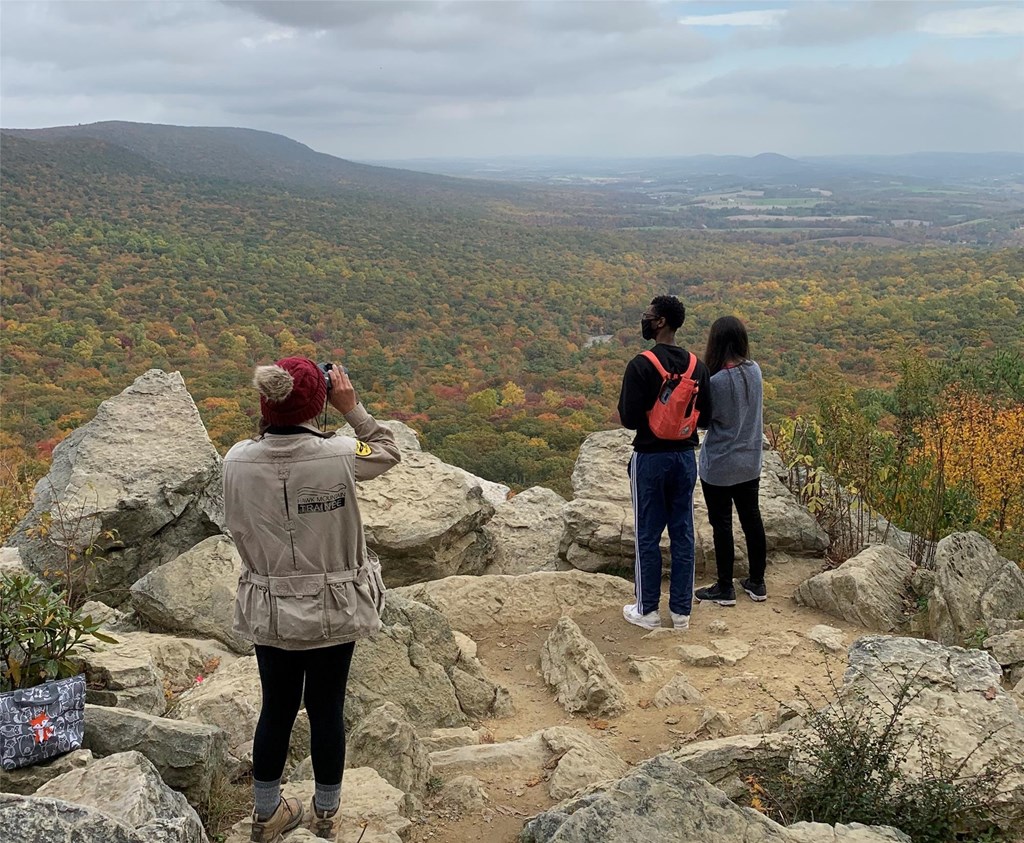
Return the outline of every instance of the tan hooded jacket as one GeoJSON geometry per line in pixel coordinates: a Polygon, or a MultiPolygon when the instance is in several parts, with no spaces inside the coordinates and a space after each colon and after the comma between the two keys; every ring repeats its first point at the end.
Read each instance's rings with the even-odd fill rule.
{"type": "Polygon", "coordinates": [[[236,599],[234,630],[257,644],[299,650],[350,642],[379,631],[385,592],[378,559],[366,546],[355,490],[355,482],[379,476],[401,460],[393,433],[370,416],[361,403],[345,415],[357,438],[337,435],[324,439],[314,433],[272,434],[234,444],[223,461],[225,520],[243,561],[236,599]]]}

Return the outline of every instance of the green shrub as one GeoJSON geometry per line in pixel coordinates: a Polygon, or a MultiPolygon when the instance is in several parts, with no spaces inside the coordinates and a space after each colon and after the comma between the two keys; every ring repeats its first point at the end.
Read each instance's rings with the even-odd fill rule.
{"type": "Polygon", "coordinates": [[[110,643],[118,642],[98,631],[100,624],[69,606],[64,597],[31,576],[0,574],[0,692],[32,687],[46,681],[74,675],[79,672],[78,662],[73,656],[74,649],[86,638],[110,643]]]}
{"type": "MultiPolygon", "coordinates": [[[[1001,839],[994,807],[999,787],[1008,770],[989,763],[978,775],[964,773],[971,754],[955,764],[938,742],[921,727],[908,724],[903,715],[921,690],[914,690],[916,675],[899,680],[895,691],[883,704],[872,699],[844,700],[832,682],[838,698],[817,711],[813,705],[794,755],[797,765],[764,767],[748,778],[751,804],[784,825],[805,821],[893,826],[907,833],[915,843],[952,843],[956,841],[1001,839]],[[909,773],[907,761],[912,758],[919,772],[909,773]]],[[[811,705],[805,693],[798,690],[799,698],[811,705]]],[[[973,751],[984,745],[990,734],[973,751]]]]}

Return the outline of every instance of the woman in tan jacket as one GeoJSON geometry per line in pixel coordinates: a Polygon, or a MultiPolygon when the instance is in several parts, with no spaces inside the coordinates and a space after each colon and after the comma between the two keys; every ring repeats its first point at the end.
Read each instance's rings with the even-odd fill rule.
{"type": "Polygon", "coordinates": [[[343,709],[348,674],[356,640],[379,631],[384,592],[379,562],[366,547],[354,483],[378,476],[400,461],[393,433],[373,419],[362,405],[344,367],[332,366],[326,373],[311,360],[294,357],[256,368],[253,382],[260,395],[262,420],[260,436],[233,445],[224,460],[225,518],[244,564],[236,597],[235,630],[254,642],[264,698],[253,744],[254,809],[251,842],[272,843],[303,822],[304,810],[298,799],[281,800],[280,785],[294,720],[303,701],[310,721],[312,758],[316,788],[311,810],[313,830],[319,837],[332,839],[339,804],[345,752],[343,709]],[[321,433],[314,422],[327,403],[341,413],[354,430],[355,438],[321,433]]]}

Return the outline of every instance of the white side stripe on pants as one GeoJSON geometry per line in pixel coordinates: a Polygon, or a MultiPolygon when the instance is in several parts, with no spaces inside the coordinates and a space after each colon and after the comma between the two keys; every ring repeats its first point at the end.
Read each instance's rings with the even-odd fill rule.
{"type": "Polygon", "coordinates": [[[638,614],[643,614],[642,597],[642,569],[640,557],[639,538],[639,504],[637,494],[637,467],[638,453],[634,451],[631,457],[630,466],[631,496],[632,495],[634,518],[635,562],[635,582],[636,610],[638,614]]]}

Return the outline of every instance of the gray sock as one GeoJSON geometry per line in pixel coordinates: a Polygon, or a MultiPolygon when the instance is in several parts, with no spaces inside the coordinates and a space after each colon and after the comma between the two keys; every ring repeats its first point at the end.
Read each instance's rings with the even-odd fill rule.
{"type": "Polygon", "coordinates": [[[275,812],[281,800],[280,792],[281,786],[281,778],[271,782],[253,781],[255,809],[255,813],[258,820],[265,821],[275,812]]]}
{"type": "Polygon", "coordinates": [[[316,810],[325,814],[330,814],[338,809],[340,801],[341,784],[333,785],[323,785],[316,782],[315,787],[314,802],[316,810]]]}

